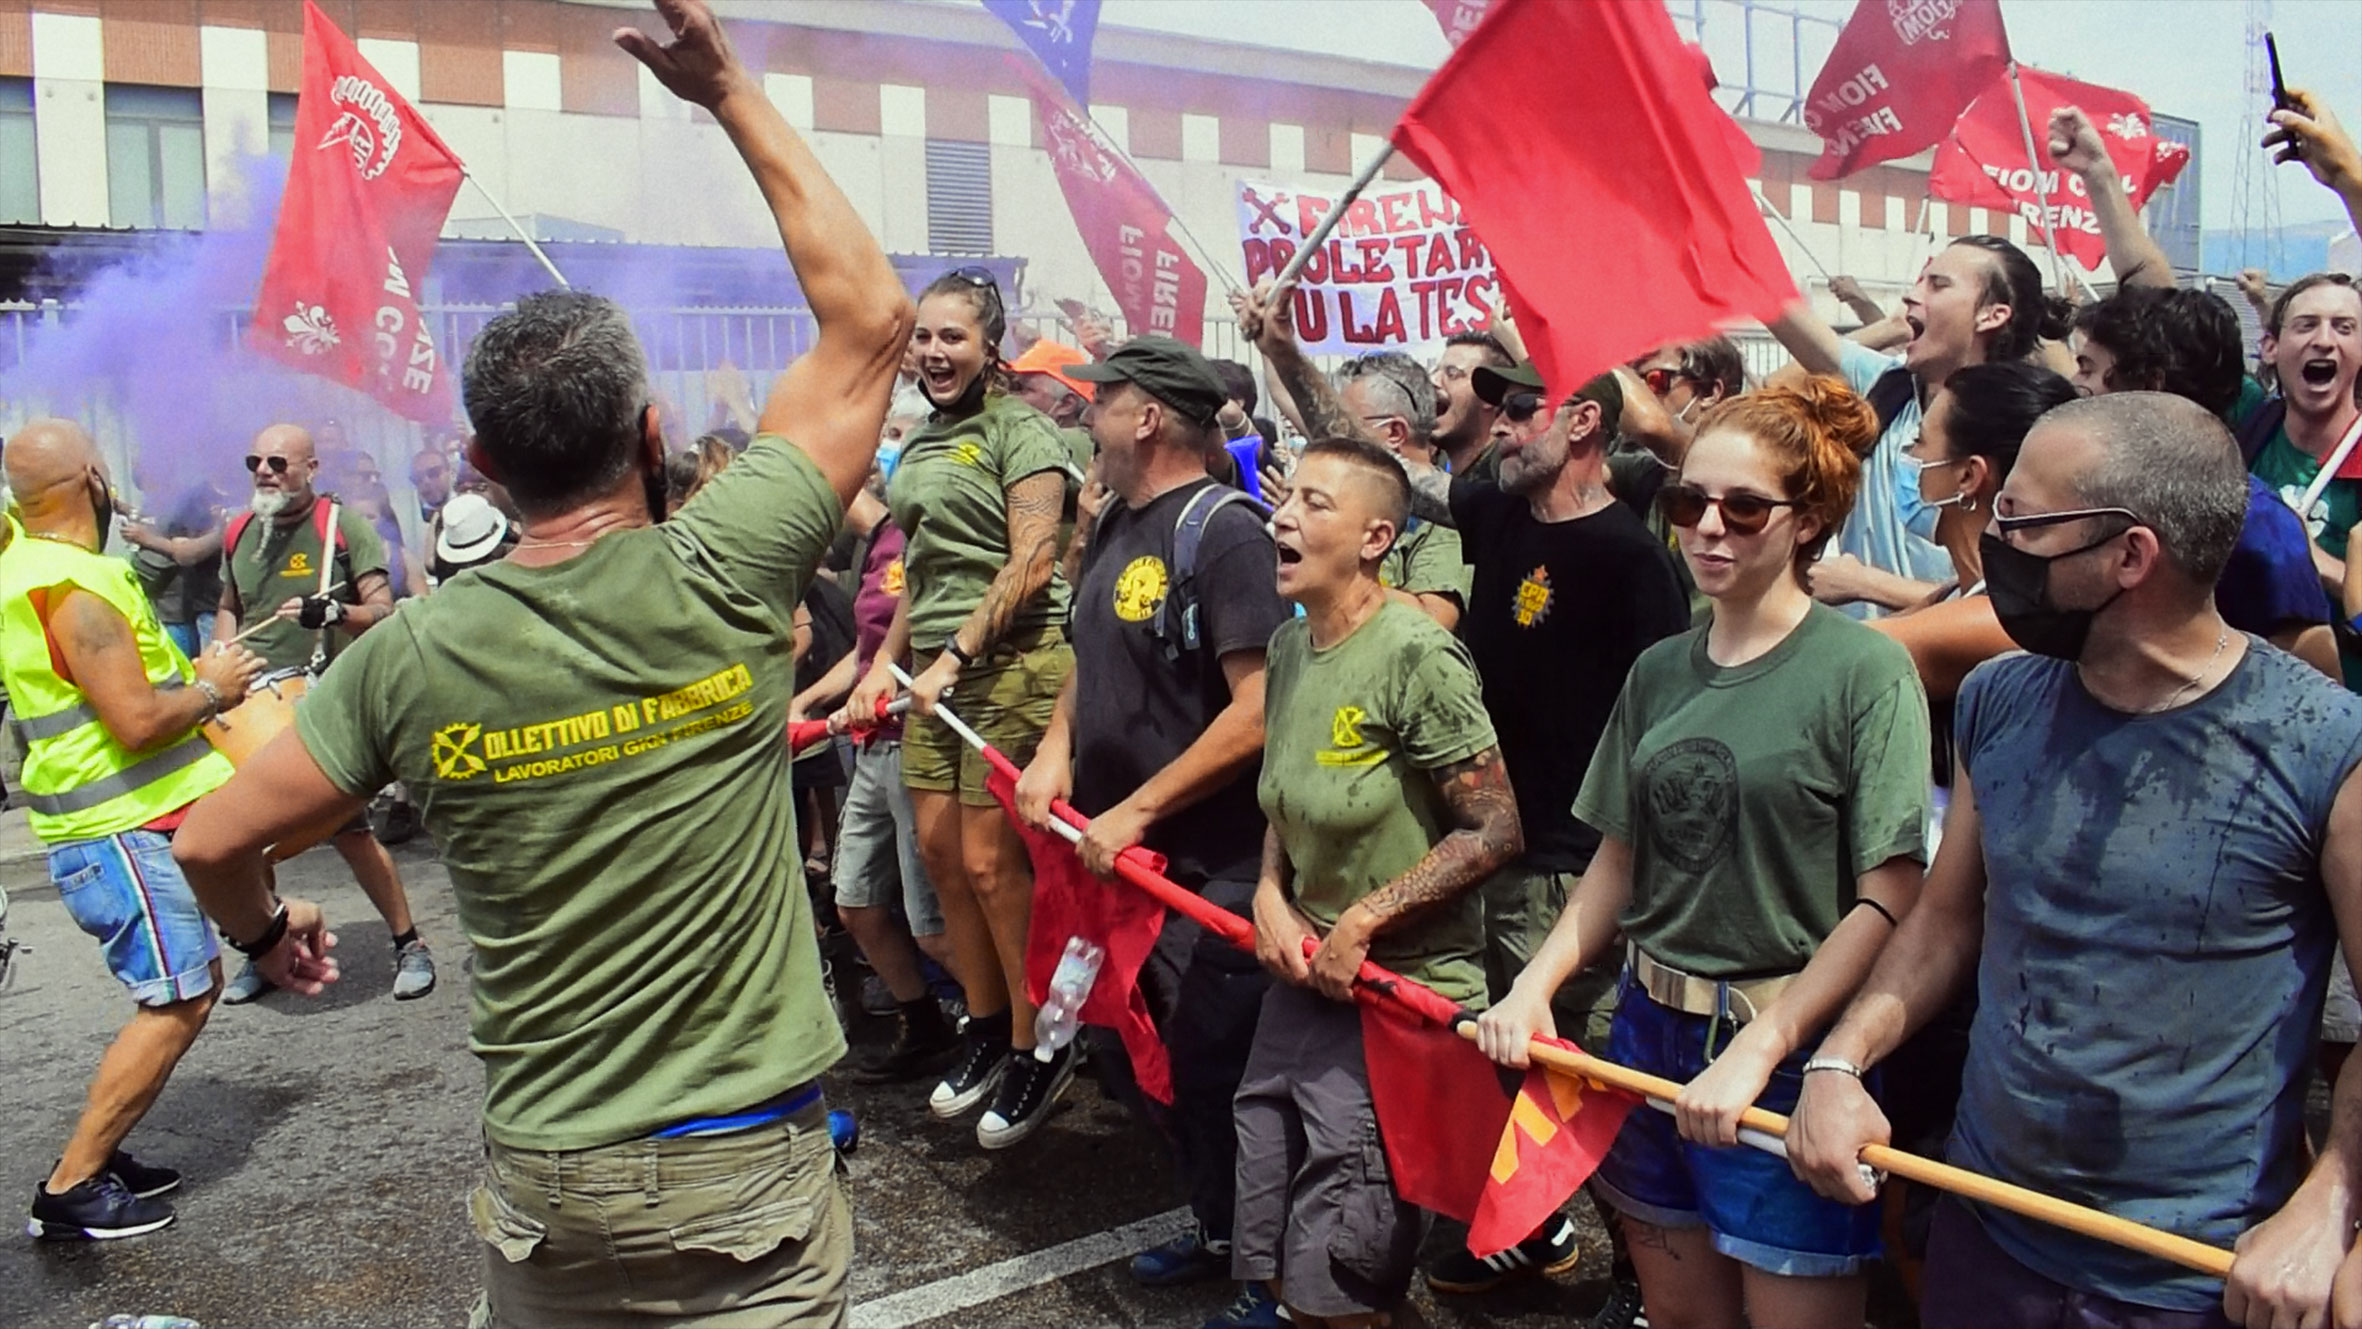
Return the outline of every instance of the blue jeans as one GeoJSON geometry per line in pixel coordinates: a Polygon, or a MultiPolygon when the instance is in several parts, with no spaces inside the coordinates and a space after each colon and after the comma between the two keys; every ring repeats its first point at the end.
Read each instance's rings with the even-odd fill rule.
{"type": "Polygon", "coordinates": [[[109,969],[142,1006],[164,1006],[199,997],[215,987],[212,965],[220,953],[214,936],[171,854],[169,837],[156,832],[137,830],[53,846],[48,853],[49,870],[67,911],[81,929],[101,942],[109,969]]]}
{"type": "MultiPolygon", "coordinates": [[[[1682,1140],[1672,1117],[1651,1107],[1632,1111],[1593,1180],[1608,1204],[1635,1219],[1665,1228],[1708,1228],[1716,1250],[1746,1265],[1782,1276],[1824,1277],[1850,1275],[1880,1252],[1877,1205],[1847,1206],[1823,1198],[1795,1178],[1784,1159],[1747,1146],[1709,1147],[1682,1140]]],[[[1684,1084],[1700,1075],[1711,1059],[1705,1052],[1711,1020],[1662,1007],[1634,984],[1627,972],[1610,1034],[1607,1060],[1684,1084]]],[[[1794,1111],[1810,1049],[1794,1052],[1774,1072],[1755,1105],[1782,1114],[1794,1111]]],[[[1726,1026],[1713,1043],[1726,1047],[1732,1031],[1726,1026]]]]}
{"type": "Polygon", "coordinates": [[[198,614],[194,621],[183,623],[167,623],[162,625],[168,638],[182,650],[183,654],[193,659],[200,654],[211,632],[213,624],[213,611],[207,611],[198,614]]]}

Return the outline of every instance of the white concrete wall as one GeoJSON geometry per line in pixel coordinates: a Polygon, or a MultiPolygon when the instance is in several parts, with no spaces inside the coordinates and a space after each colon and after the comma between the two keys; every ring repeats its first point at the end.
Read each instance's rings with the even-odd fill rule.
{"type": "Polygon", "coordinates": [[[104,104],[102,27],[100,18],[39,12],[32,14],[35,125],[42,220],[49,225],[106,226],[110,220],[104,104]]]}
{"type": "Polygon", "coordinates": [[[201,89],[210,225],[225,227],[242,226],[249,218],[243,162],[268,151],[267,40],[260,30],[208,26],[200,29],[201,89]]]}

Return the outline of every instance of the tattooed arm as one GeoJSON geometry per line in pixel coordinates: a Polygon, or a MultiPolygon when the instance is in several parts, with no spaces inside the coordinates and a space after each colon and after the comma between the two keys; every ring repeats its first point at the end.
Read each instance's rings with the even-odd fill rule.
{"type": "Polygon", "coordinates": [[[1448,526],[1454,525],[1449,503],[1450,476],[1437,467],[1399,457],[1357,414],[1347,408],[1331,382],[1306,358],[1294,334],[1291,292],[1278,292],[1267,278],[1251,295],[1235,294],[1230,298],[1243,334],[1252,340],[1265,357],[1266,365],[1293,403],[1307,438],[1350,437],[1372,443],[1398,458],[1411,482],[1411,511],[1418,519],[1448,526]]]}
{"type": "Polygon", "coordinates": [[[1422,911],[1456,898],[1517,857],[1523,850],[1522,831],[1508,774],[1497,747],[1489,747],[1469,759],[1431,772],[1455,822],[1454,828],[1408,871],[1345,910],[1311,961],[1311,983],[1319,992],[1338,1000],[1351,1000],[1351,984],[1375,937],[1415,923],[1422,911]]]}
{"type": "Polygon", "coordinates": [[[1048,586],[1056,569],[1056,538],[1068,477],[1064,471],[1046,470],[1020,479],[1006,491],[1009,555],[976,608],[951,636],[944,652],[913,680],[911,691],[918,709],[931,716],[942,696],[957,679],[963,666],[951,650],[956,647],[972,660],[985,656],[1007,633],[1021,611],[1048,586]]]}

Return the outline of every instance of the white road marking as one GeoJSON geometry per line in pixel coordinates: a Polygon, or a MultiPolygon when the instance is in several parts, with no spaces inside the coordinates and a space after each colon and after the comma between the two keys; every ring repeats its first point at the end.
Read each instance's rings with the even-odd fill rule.
{"type": "Polygon", "coordinates": [[[1121,1259],[1186,1233],[1193,1220],[1184,1206],[1122,1226],[1015,1257],[857,1305],[850,1312],[850,1329],[905,1329],[1121,1259]]]}

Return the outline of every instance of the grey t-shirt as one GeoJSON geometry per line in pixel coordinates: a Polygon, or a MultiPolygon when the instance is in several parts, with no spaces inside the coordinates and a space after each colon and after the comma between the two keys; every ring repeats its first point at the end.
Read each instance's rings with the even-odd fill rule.
{"type": "MultiPolygon", "coordinates": [[[[1955,731],[1979,813],[1987,884],[1979,1000],[1951,1153],[1959,1165],[2222,1248],[2279,1208],[2303,1177],[2302,1104],[2335,936],[2319,862],[2334,796],[2362,756],[2362,702],[2294,658],[2255,639],[2226,682],[2196,702],[2152,716],[2123,715],[2092,700],[2066,661],[2016,654],[1981,665],[1962,686],[1955,731]]],[[[2063,1285],[2141,1305],[2196,1311],[2220,1303],[2221,1281],[1996,1210],[1976,1210],[1988,1233],[2016,1260],[2063,1285]]]]}

